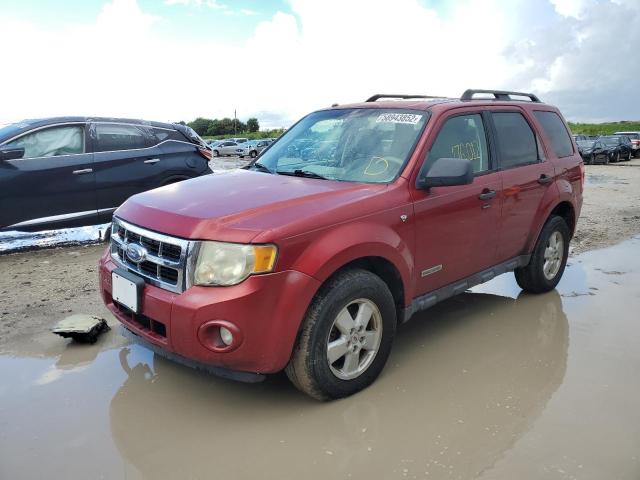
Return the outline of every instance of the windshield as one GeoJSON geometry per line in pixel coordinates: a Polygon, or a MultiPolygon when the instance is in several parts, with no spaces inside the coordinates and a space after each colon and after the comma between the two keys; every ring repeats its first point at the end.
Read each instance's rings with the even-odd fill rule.
{"type": "Polygon", "coordinates": [[[388,183],[397,177],[413,149],[428,118],[429,112],[403,109],[337,109],[312,113],[300,121],[260,157],[258,164],[276,173],[305,175],[335,180],[374,183],[388,183]]]}
{"type": "Polygon", "coordinates": [[[593,140],[578,140],[577,142],[578,146],[583,147],[581,148],[592,147],[595,143],[595,141],[593,140]]]}
{"type": "Polygon", "coordinates": [[[614,146],[619,144],[619,140],[618,137],[601,137],[600,140],[602,142],[606,145],[609,146],[614,146]]]}

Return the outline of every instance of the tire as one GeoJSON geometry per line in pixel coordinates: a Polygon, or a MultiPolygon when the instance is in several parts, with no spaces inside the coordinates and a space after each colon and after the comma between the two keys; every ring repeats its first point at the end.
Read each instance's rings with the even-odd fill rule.
{"type": "Polygon", "coordinates": [[[386,284],[377,276],[367,270],[353,269],[338,274],[323,285],[307,310],[293,354],[285,370],[288,377],[298,389],[316,399],[321,400],[337,399],[351,395],[369,386],[380,374],[390,353],[396,326],[396,311],[393,297],[386,284]],[[358,312],[363,312],[366,319],[370,310],[370,316],[359,333],[352,329],[357,326],[358,312]],[[335,356],[333,363],[329,364],[329,346],[333,342],[335,356]]]}
{"type": "Polygon", "coordinates": [[[626,161],[631,161],[633,156],[631,150],[628,154],[626,161]]]}
{"type": "Polygon", "coordinates": [[[620,158],[620,154],[621,153],[617,152],[615,162],[618,163],[620,162],[621,156],[620,158]]]}
{"type": "Polygon", "coordinates": [[[591,165],[595,163],[595,158],[594,154],[591,154],[589,157],[587,164],[591,165]]]}
{"type": "Polygon", "coordinates": [[[554,289],[562,277],[567,262],[570,237],[569,229],[564,219],[558,216],[551,216],[543,227],[528,265],[524,267],[517,268],[514,272],[517,283],[523,290],[534,293],[543,293],[554,289]],[[556,243],[560,238],[562,242],[561,246],[556,243]],[[553,249],[553,244],[556,244],[556,250],[553,249]],[[550,271],[545,273],[545,268],[550,271]]]}
{"type": "Polygon", "coordinates": [[[252,150],[251,152],[250,150],[250,154],[249,154],[251,158],[256,158],[257,154],[257,152],[252,150]]]}
{"type": "Polygon", "coordinates": [[[610,157],[608,153],[604,155],[603,165],[604,164],[606,165],[610,163],[610,157]]]}
{"type": "Polygon", "coordinates": [[[213,156],[215,157],[219,157],[220,155],[219,151],[217,150],[213,150],[213,156]]]}

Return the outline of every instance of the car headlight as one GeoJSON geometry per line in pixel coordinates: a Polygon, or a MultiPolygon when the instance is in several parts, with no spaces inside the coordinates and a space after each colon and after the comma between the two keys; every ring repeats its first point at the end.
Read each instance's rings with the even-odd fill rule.
{"type": "Polygon", "coordinates": [[[267,273],[273,271],[277,254],[277,247],[273,245],[254,245],[209,241],[201,241],[199,247],[193,275],[193,285],[216,286],[228,286],[238,284],[253,274],[267,273]]]}

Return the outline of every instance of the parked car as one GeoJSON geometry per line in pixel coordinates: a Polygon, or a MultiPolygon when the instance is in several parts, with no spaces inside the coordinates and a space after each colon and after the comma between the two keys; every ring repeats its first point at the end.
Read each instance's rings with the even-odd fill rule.
{"type": "Polygon", "coordinates": [[[235,141],[227,140],[213,147],[212,148],[212,153],[214,157],[223,156],[239,155],[242,158],[248,154],[244,145],[235,141]]]}
{"type": "Polygon", "coordinates": [[[581,210],[585,168],[558,109],[540,102],[535,95],[512,92],[467,90],[460,99],[416,99],[412,101],[376,101],[384,96],[376,95],[367,102],[324,109],[305,116],[250,165],[242,169],[177,185],[168,196],[162,189],[134,196],[116,211],[111,242],[100,261],[100,290],[106,305],[136,341],[171,359],[239,380],[256,381],[283,368],[296,387],[319,400],[349,396],[372,383],[386,364],[397,326],[411,318],[414,313],[508,271],[515,271],[516,282],[526,291],[540,293],[554,289],[564,272],[569,246],[581,210]],[[311,160],[290,156],[290,146],[303,140],[334,145],[333,154],[319,154],[311,160]],[[489,92],[495,99],[477,99],[476,94],[489,92]],[[512,95],[529,97],[530,101],[512,101],[512,95]]]}
{"type": "Polygon", "coordinates": [[[577,144],[579,152],[586,164],[605,163],[609,163],[610,157],[610,151],[606,145],[598,140],[577,140],[577,144]]]}
{"type": "Polygon", "coordinates": [[[583,141],[592,140],[598,137],[596,136],[580,134],[576,134],[572,136],[576,142],[579,141],[583,141]]]}
{"type": "Polygon", "coordinates": [[[146,190],[211,173],[208,163],[211,153],[203,140],[190,128],[183,125],[127,119],[72,117],[59,117],[24,121],[0,127],[0,229],[30,231],[104,223],[110,221],[113,211],[130,196],[146,190]]]}
{"type": "Polygon", "coordinates": [[[258,140],[254,140],[246,143],[246,154],[252,158],[256,157],[267,147],[273,142],[273,139],[262,139],[258,140]]]}
{"type": "Polygon", "coordinates": [[[232,138],[227,140],[234,141],[239,144],[242,144],[247,142],[248,140],[248,138],[232,138]]]}
{"type": "Polygon", "coordinates": [[[609,162],[618,162],[631,160],[633,156],[633,151],[632,144],[628,136],[621,135],[611,135],[607,136],[602,136],[598,138],[598,141],[603,144],[604,148],[608,154],[608,158],[609,162]]]}
{"type": "Polygon", "coordinates": [[[629,131],[627,132],[616,132],[615,135],[622,135],[627,136],[630,140],[632,144],[632,149],[635,157],[640,157],[640,132],[636,131],[629,131]]]}
{"type": "Polygon", "coordinates": [[[212,148],[221,144],[222,142],[223,144],[223,140],[212,140],[208,142],[209,146],[212,148]]]}

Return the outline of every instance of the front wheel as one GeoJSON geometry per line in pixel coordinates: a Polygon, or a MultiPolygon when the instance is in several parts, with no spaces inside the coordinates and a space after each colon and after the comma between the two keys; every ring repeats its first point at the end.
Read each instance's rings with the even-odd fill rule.
{"type": "Polygon", "coordinates": [[[587,164],[591,164],[590,165],[595,163],[595,158],[594,154],[591,154],[588,159],[587,164]]]}
{"type": "Polygon", "coordinates": [[[380,375],[389,355],[396,327],[396,313],[394,299],[386,284],[377,276],[367,270],[353,269],[338,274],[324,285],[314,299],[305,316],[298,341],[286,370],[287,376],[298,389],[319,400],[335,399],[351,395],[369,386],[380,375]]]}
{"type": "Polygon", "coordinates": [[[220,155],[219,151],[217,150],[213,150],[213,156],[215,157],[219,157],[220,155]]]}
{"type": "Polygon", "coordinates": [[[616,159],[615,162],[618,163],[619,163],[621,159],[619,151],[616,155],[616,159]]]}
{"type": "Polygon", "coordinates": [[[251,151],[250,153],[250,157],[253,158],[255,158],[257,156],[257,152],[255,151],[251,151]]]}
{"type": "Polygon", "coordinates": [[[562,277],[567,261],[570,237],[569,229],[564,219],[558,216],[553,216],[547,221],[542,230],[531,257],[528,266],[517,268],[514,273],[518,284],[523,290],[535,293],[543,293],[554,289],[562,277]]]}

